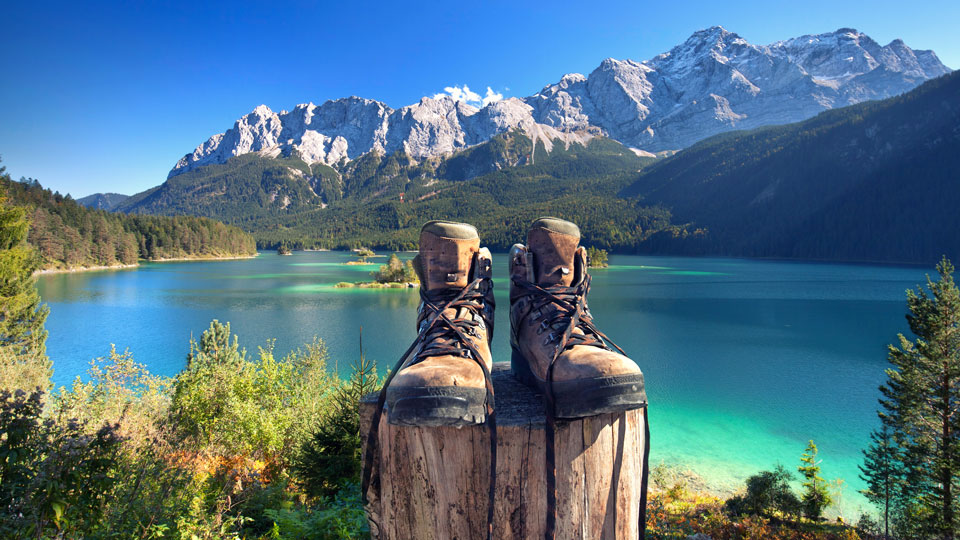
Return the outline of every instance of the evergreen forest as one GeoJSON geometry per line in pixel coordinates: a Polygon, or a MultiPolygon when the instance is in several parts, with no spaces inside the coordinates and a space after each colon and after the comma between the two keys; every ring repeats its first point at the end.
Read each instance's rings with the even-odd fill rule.
{"type": "Polygon", "coordinates": [[[0,189],[5,193],[9,203],[23,208],[31,223],[27,239],[41,259],[40,269],[70,269],[135,265],[141,260],[156,260],[190,258],[212,258],[255,255],[256,251],[255,242],[251,236],[237,228],[206,218],[190,216],[165,217],[161,216],[130,215],[86,208],[70,198],[43,188],[38,181],[30,179],[14,181],[0,169],[0,189]]]}

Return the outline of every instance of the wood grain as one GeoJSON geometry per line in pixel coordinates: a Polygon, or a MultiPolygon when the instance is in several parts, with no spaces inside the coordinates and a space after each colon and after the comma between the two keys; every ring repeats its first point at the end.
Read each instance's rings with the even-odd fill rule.
{"type": "MultiPolygon", "coordinates": [[[[485,539],[488,502],[489,433],[485,425],[460,428],[392,426],[382,416],[373,470],[380,483],[372,482],[366,509],[373,538],[381,540],[485,539]]],[[[557,422],[558,539],[637,539],[642,467],[644,409],[557,422]]],[[[543,539],[546,518],[544,417],[541,397],[514,380],[507,365],[496,365],[493,370],[498,426],[498,448],[494,535],[498,539],[543,539]]],[[[366,434],[377,398],[371,394],[361,404],[362,430],[366,434]]]]}

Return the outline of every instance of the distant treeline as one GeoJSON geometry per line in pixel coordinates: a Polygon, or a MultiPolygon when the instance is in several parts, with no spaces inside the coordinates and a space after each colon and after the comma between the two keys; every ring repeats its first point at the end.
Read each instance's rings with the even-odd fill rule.
{"type": "Polygon", "coordinates": [[[256,250],[254,238],[239,229],[210,219],[190,216],[165,217],[120,214],[85,208],[71,198],[44,188],[35,179],[12,181],[8,175],[1,175],[0,189],[13,204],[26,207],[31,224],[28,239],[43,259],[42,268],[69,268],[136,264],[141,259],[155,260],[168,258],[217,257],[252,255],[256,250]]]}

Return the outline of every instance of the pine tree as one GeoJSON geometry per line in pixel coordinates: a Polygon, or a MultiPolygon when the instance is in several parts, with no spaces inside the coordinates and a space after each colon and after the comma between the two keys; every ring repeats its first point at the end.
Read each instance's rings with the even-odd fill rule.
{"type": "MultiPolygon", "coordinates": [[[[38,385],[45,389],[49,383],[50,363],[45,353],[46,332],[43,326],[49,310],[40,300],[33,274],[39,263],[39,258],[27,244],[28,222],[25,209],[11,205],[4,194],[0,192],[0,346],[5,378],[12,379],[21,378],[5,371],[10,369],[21,374],[28,372],[33,374],[24,380],[30,380],[31,385],[38,385]]],[[[5,173],[5,167],[0,167],[0,179],[9,182],[9,175],[5,173]]]]}
{"type": "Polygon", "coordinates": [[[801,458],[802,465],[797,468],[805,480],[802,484],[804,490],[802,496],[802,503],[805,515],[811,519],[819,519],[822,515],[824,509],[832,502],[826,481],[820,475],[819,461],[817,459],[818,450],[814,442],[810,440],[806,449],[801,458]]]}
{"type": "Polygon", "coordinates": [[[888,380],[880,389],[883,396],[879,413],[884,429],[889,431],[887,442],[879,435],[866,453],[863,471],[872,492],[883,484],[889,466],[895,473],[890,480],[897,480],[889,506],[898,535],[954,538],[960,530],[956,516],[958,476],[960,469],[960,339],[957,332],[960,321],[960,293],[953,279],[954,266],[944,257],[937,266],[938,282],[927,276],[927,289],[907,290],[908,324],[916,340],[898,334],[899,344],[888,346],[888,358],[893,367],[887,370],[888,380]]]}
{"type": "Polygon", "coordinates": [[[867,489],[862,491],[863,495],[883,511],[884,537],[889,539],[891,511],[899,489],[902,483],[902,479],[897,464],[899,459],[897,446],[893,438],[890,426],[885,423],[881,428],[871,433],[871,444],[864,452],[864,464],[859,467],[862,474],[860,478],[867,483],[867,489]]]}

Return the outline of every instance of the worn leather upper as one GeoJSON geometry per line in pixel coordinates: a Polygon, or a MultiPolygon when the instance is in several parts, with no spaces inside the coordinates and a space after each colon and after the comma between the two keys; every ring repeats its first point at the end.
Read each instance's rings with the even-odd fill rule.
{"type": "MultiPolygon", "coordinates": [[[[447,222],[430,222],[421,230],[419,254],[414,258],[414,266],[427,293],[441,296],[445,294],[454,295],[468,285],[482,269],[475,267],[486,261],[489,272],[490,251],[479,247],[479,237],[473,226],[447,222]]],[[[484,388],[484,373],[476,361],[466,356],[445,355],[421,357],[414,363],[409,363],[431,344],[425,343],[411,352],[411,356],[392,381],[390,386],[438,387],[452,386],[484,388]]],[[[493,311],[492,290],[476,310],[471,307],[449,308],[443,312],[449,319],[465,318],[479,323],[469,329],[468,339],[475,346],[488,369],[492,368],[492,356],[490,351],[489,340],[492,335],[493,311]]],[[[421,302],[417,321],[418,329],[422,334],[433,312],[421,302]]],[[[451,344],[455,344],[455,338],[448,334],[446,338],[451,344]]]]}
{"type": "MultiPolygon", "coordinates": [[[[582,283],[587,271],[586,249],[579,247],[579,230],[569,222],[556,223],[556,217],[535,221],[528,234],[526,246],[517,245],[511,253],[510,267],[511,277],[531,281],[544,288],[555,286],[571,287],[582,283]]],[[[541,380],[546,380],[548,367],[553,356],[565,318],[555,322],[556,328],[547,326],[558,306],[542,296],[532,294],[511,283],[511,345],[520,351],[530,363],[531,371],[541,380]]],[[[608,348],[591,344],[577,344],[561,352],[554,365],[553,380],[560,381],[639,374],[640,370],[633,360],[608,348]]],[[[573,330],[574,335],[584,336],[586,341],[601,346],[600,340],[586,334],[578,327],[573,330]]],[[[585,298],[583,319],[592,320],[585,298]]]]}

